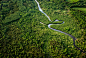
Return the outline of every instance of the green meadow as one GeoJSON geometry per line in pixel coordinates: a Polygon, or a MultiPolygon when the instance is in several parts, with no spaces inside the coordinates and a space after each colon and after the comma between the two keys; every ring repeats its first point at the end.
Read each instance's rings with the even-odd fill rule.
{"type": "MultiPolygon", "coordinates": [[[[63,21],[54,22],[50,22],[46,16],[42,13],[39,11],[37,3],[36,4],[35,0],[4,0],[0,1],[0,7],[1,5],[0,12],[0,58],[34,58],[86,58],[86,53],[81,52],[81,51],[74,47],[73,43],[73,39],[69,36],[59,32],[53,30],[48,28],[48,24],[55,24],[50,26],[55,29],[60,30],[69,34],[73,35],[77,39],[75,43],[77,47],[78,47],[84,51],[86,51],[86,28],[86,12],[84,7],[82,8],[71,8],[73,5],[73,7],[79,4],[77,3],[80,3],[81,6],[83,4],[79,2],[78,2],[76,2],[80,0],[75,1],[76,4],[71,3],[63,0],[62,1],[60,0],[36,0],[39,2],[40,6],[45,13],[50,17],[51,21],[55,21],[57,19],[63,21]],[[62,23],[62,22],[64,21],[64,23],[63,24],[59,24],[62,23]],[[39,23],[41,22],[45,24],[43,24],[39,23]],[[79,10],[81,11],[78,11],[79,10]]],[[[86,2],[86,1],[81,0],[84,2],[82,3],[86,2]]],[[[69,0],[71,1],[73,0],[69,0]]]]}
{"type": "Polygon", "coordinates": [[[72,3],[80,1],[81,0],[65,0],[68,2],[72,3]]]}
{"type": "Polygon", "coordinates": [[[82,11],[86,13],[86,8],[81,8],[75,7],[77,8],[73,8],[73,9],[82,11]]]}

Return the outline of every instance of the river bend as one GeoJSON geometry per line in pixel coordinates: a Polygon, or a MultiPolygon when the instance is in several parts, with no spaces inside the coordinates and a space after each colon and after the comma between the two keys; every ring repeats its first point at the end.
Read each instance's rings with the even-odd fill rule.
{"type": "MultiPolygon", "coordinates": [[[[49,28],[55,31],[63,33],[66,35],[71,36],[69,37],[73,38],[73,45],[79,50],[84,53],[85,53],[85,52],[76,46],[75,43],[76,38],[70,34],[66,33],[62,31],[51,28],[50,26],[54,24],[48,24],[48,28],[49,28]]],[[[35,0],[38,6],[40,12],[42,12],[49,20],[50,21],[52,22],[47,14],[43,12],[43,11],[40,6],[38,1],[36,0],[35,0]]],[[[61,21],[59,20],[57,20],[57,19],[53,22],[57,21],[61,21]]],[[[62,24],[65,22],[63,21],[64,22],[60,24],[62,24]]],[[[44,24],[41,22],[40,22],[40,23],[44,24]]]]}

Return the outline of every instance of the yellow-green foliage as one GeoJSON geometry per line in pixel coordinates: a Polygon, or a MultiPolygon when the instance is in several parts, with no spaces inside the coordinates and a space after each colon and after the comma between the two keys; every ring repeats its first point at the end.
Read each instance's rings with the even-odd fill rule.
{"type": "Polygon", "coordinates": [[[78,7],[72,9],[83,11],[86,13],[86,8],[76,8],[78,7]]]}
{"type": "Polygon", "coordinates": [[[78,0],[66,0],[71,3],[80,1],[78,0]]]}

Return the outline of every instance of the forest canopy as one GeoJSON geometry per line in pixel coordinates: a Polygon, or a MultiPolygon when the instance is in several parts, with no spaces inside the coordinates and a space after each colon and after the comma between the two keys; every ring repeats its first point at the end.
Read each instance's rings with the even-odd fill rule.
{"type": "Polygon", "coordinates": [[[64,33],[57,32],[49,28],[48,29],[48,24],[54,24],[56,25],[51,25],[51,27],[57,30],[60,30],[69,34],[70,34],[76,38],[77,38],[75,42],[76,46],[83,50],[84,51],[86,51],[86,0],[36,0],[39,2],[40,6],[45,13],[49,16],[52,21],[51,23],[46,16],[42,13],[39,11],[37,3],[36,4],[35,0],[0,0],[0,58],[35,58],[33,57],[40,58],[86,58],[86,53],[84,53],[77,49],[73,44],[73,39],[67,35],[63,34],[64,33]],[[54,22],[56,19],[61,21],[54,22]],[[64,21],[66,23],[62,24],[60,24],[64,21]],[[42,23],[42,24],[40,23],[41,21],[42,23]]]}

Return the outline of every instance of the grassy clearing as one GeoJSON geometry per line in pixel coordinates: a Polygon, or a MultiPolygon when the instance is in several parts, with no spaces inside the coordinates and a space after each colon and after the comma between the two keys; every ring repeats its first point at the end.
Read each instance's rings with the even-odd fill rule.
{"type": "Polygon", "coordinates": [[[71,8],[73,9],[82,11],[86,13],[86,8],[79,8],[75,7],[77,8],[71,8]]]}
{"type": "Polygon", "coordinates": [[[71,3],[78,2],[80,0],[66,0],[66,1],[71,3]]]}

